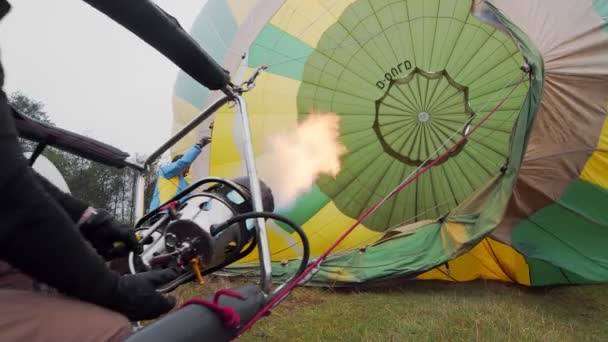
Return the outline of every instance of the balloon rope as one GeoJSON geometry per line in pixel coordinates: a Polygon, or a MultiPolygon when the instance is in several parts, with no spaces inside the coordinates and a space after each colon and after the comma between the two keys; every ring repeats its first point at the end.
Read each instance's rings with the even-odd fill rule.
{"type": "MultiPolygon", "coordinates": [[[[330,258],[340,257],[341,255],[349,253],[386,233],[394,230],[402,226],[411,220],[414,220],[423,215],[427,212],[449,203],[450,199],[425,210],[417,215],[408,218],[384,231],[377,233],[366,239],[352,244],[339,252],[332,254],[332,256],[325,259],[324,261],[326,261],[330,258]]],[[[431,160],[433,156],[440,153],[443,148],[457,136],[460,132],[455,132],[442,143],[433,153],[429,154],[428,158],[408,175],[405,179],[408,179],[417,173],[425,164],[431,160]]],[[[295,242],[288,246],[272,253],[271,256],[274,256],[283,252],[299,244],[295,242]]],[[[502,91],[512,86],[516,85],[515,81],[517,76],[498,91],[502,91]]],[[[483,112],[492,100],[488,99],[479,111],[475,111],[475,113],[479,113],[483,112]]],[[[486,133],[483,138],[487,137],[499,129],[502,125],[489,130],[491,132],[486,133]]],[[[319,235],[322,229],[319,229],[311,233],[313,237],[319,235]]],[[[463,130],[470,125],[471,120],[469,120],[463,128],[463,130]]],[[[253,273],[256,271],[250,271],[239,274],[246,274],[253,273]]],[[[510,122],[510,120],[499,120],[499,122],[510,122]]],[[[251,261],[251,263],[259,261],[259,258],[251,261]]],[[[520,77],[519,83],[523,81],[523,77],[520,77]]],[[[326,223],[323,227],[332,224],[330,223],[326,223]]],[[[494,120],[495,123],[498,120],[494,120]]]]}
{"type": "Polygon", "coordinates": [[[407,179],[393,190],[386,196],[377,202],[359,217],[355,223],[348,229],[320,256],[301,274],[296,279],[283,289],[239,331],[239,336],[247,330],[278,302],[296,286],[303,279],[322,263],[336,247],[342,242],[364,221],[379,208],[382,204],[395,195],[446,157],[461,144],[490,118],[497,110],[501,108],[509,97],[522,83],[519,82],[487,115],[458,141],[437,158],[421,169],[415,174],[407,179]]]}
{"type": "Polygon", "coordinates": [[[323,262],[336,247],[342,242],[366,219],[372,214],[386,201],[393,196],[398,193],[427,171],[446,157],[461,144],[482,125],[500,108],[501,108],[509,97],[522,83],[520,81],[504,98],[477,124],[458,141],[437,158],[421,169],[415,174],[407,179],[393,190],[386,196],[377,202],[359,217],[355,223],[348,229],[320,256],[312,263],[297,278],[284,288],[261,310],[238,332],[239,336],[245,332],[278,302],[284,297],[309,274],[323,262]]]}

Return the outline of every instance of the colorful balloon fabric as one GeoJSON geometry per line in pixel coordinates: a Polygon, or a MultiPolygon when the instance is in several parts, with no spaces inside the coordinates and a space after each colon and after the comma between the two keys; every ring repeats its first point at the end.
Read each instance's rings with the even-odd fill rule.
{"type": "MultiPolygon", "coordinates": [[[[233,75],[235,83],[247,78],[258,66],[269,65],[258,79],[256,87],[245,95],[251,120],[254,147],[259,163],[263,161],[265,138],[291,130],[312,112],[336,112],[340,117],[340,140],[347,148],[338,177],[322,176],[310,192],[301,195],[293,206],[276,210],[302,225],[311,242],[313,257],[321,254],[366,210],[400,184],[462,140],[462,144],[384,204],[350,235],[319,268],[309,283],[323,285],[344,285],[399,279],[431,279],[466,281],[480,278],[513,282],[530,286],[604,282],[608,280],[608,123],[608,1],[604,0],[499,0],[487,1],[453,0],[208,0],[190,31],[194,38],[233,75]]],[[[215,115],[212,148],[193,168],[194,179],[206,176],[236,177],[244,174],[240,120],[231,106],[225,106],[215,115]]],[[[175,85],[173,126],[176,130],[218,97],[181,72],[175,85]]],[[[295,269],[301,249],[296,235],[286,226],[270,221],[268,225],[276,279],[282,279],[295,269]]],[[[256,270],[257,251],[230,270],[251,272],[256,270]]],[[[174,148],[176,153],[194,143],[193,135],[174,148]]]]}

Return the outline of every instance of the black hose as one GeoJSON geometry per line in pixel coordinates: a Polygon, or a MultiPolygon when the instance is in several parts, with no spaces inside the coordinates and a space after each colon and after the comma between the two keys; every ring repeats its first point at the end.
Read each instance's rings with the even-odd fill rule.
{"type": "Polygon", "coordinates": [[[270,212],[249,212],[251,213],[240,214],[233,217],[221,224],[217,225],[211,227],[210,231],[213,236],[224,230],[233,224],[249,219],[256,218],[270,218],[274,220],[280,221],[292,227],[294,230],[300,237],[303,247],[303,253],[301,262],[299,268],[291,279],[292,280],[304,272],[308,264],[310,256],[310,248],[308,239],[302,228],[296,223],[284,216],[270,212]]]}
{"type": "MultiPolygon", "coordinates": [[[[269,212],[252,212],[237,215],[233,217],[221,224],[210,227],[210,233],[214,236],[234,224],[248,219],[259,218],[268,218],[282,222],[290,226],[299,235],[302,242],[303,250],[302,260],[297,270],[285,284],[287,284],[295,280],[299,275],[305,271],[309,261],[310,255],[310,246],[306,235],[301,226],[285,216],[269,212]]],[[[237,256],[236,260],[228,261],[204,271],[202,275],[207,275],[225,267],[234,262],[238,261],[252,252],[256,245],[256,237],[248,247],[237,256]]],[[[185,282],[193,279],[194,274],[185,274],[156,291],[165,293],[171,291],[185,282]]]]}

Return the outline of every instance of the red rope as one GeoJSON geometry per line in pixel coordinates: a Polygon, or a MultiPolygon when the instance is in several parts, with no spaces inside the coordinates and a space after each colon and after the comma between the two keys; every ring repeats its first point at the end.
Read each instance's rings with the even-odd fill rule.
{"type": "Polygon", "coordinates": [[[448,155],[461,144],[493,115],[506,101],[514,91],[522,83],[520,82],[511,91],[508,95],[495,106],[493,110],[488,113],[484,119],[483,119],[468,132],[464,134],[462,138],[437,158],[421,169],[411,177],[407,179],[386,196],[377,202],[359,217],[355,223],[347,230],[319,257],[310,265],[296,278],[280,292],[260,311],[239,331],[239,336],[247,330],[288,293],[303,279],[317,267],[321,262],[325,260],[334,249],[357,227],[374,212],[388,199],[402,190],[448,155]]]}
{"type": "Polygon", "coordinates": [[[232,290],[226,289],[222,289],[217,291],[212,302],[207,300],[195,298],[189,300],[184,303],[181,307],[182,308],[189,305],[201,305],[206,307],[215,312],[220,317],[224,324],[225,328],[233,328],[237,327],[240,323],[240,317],[236,311],[232,307],[228,306],[219,306],[219,298],[222,296],[227,296],[245,300],[244,296],[238,292],[232,290]]]}

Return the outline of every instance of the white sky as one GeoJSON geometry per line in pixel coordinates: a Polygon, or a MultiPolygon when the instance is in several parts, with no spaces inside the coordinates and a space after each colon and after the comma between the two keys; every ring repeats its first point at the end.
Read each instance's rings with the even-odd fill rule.
{"type": "MultiPolygon", "coordinates": [[[[169,137],[171,125],[171,96],[178,69],[167,59],[127,30],[80,0],[12,0],[12,11],[0,23],[0,47],[1,59],[6,75],[5,92],[10,93],[19,90],[31,98],[43,102],[51,119],[60,127],[90,136],[118,147],[129,153],[150,153],[169,137]]],[[[188,30],[202,7],[207,0],[155,0],[157,4],[178,19],[183,27],[188,30]]]]}

